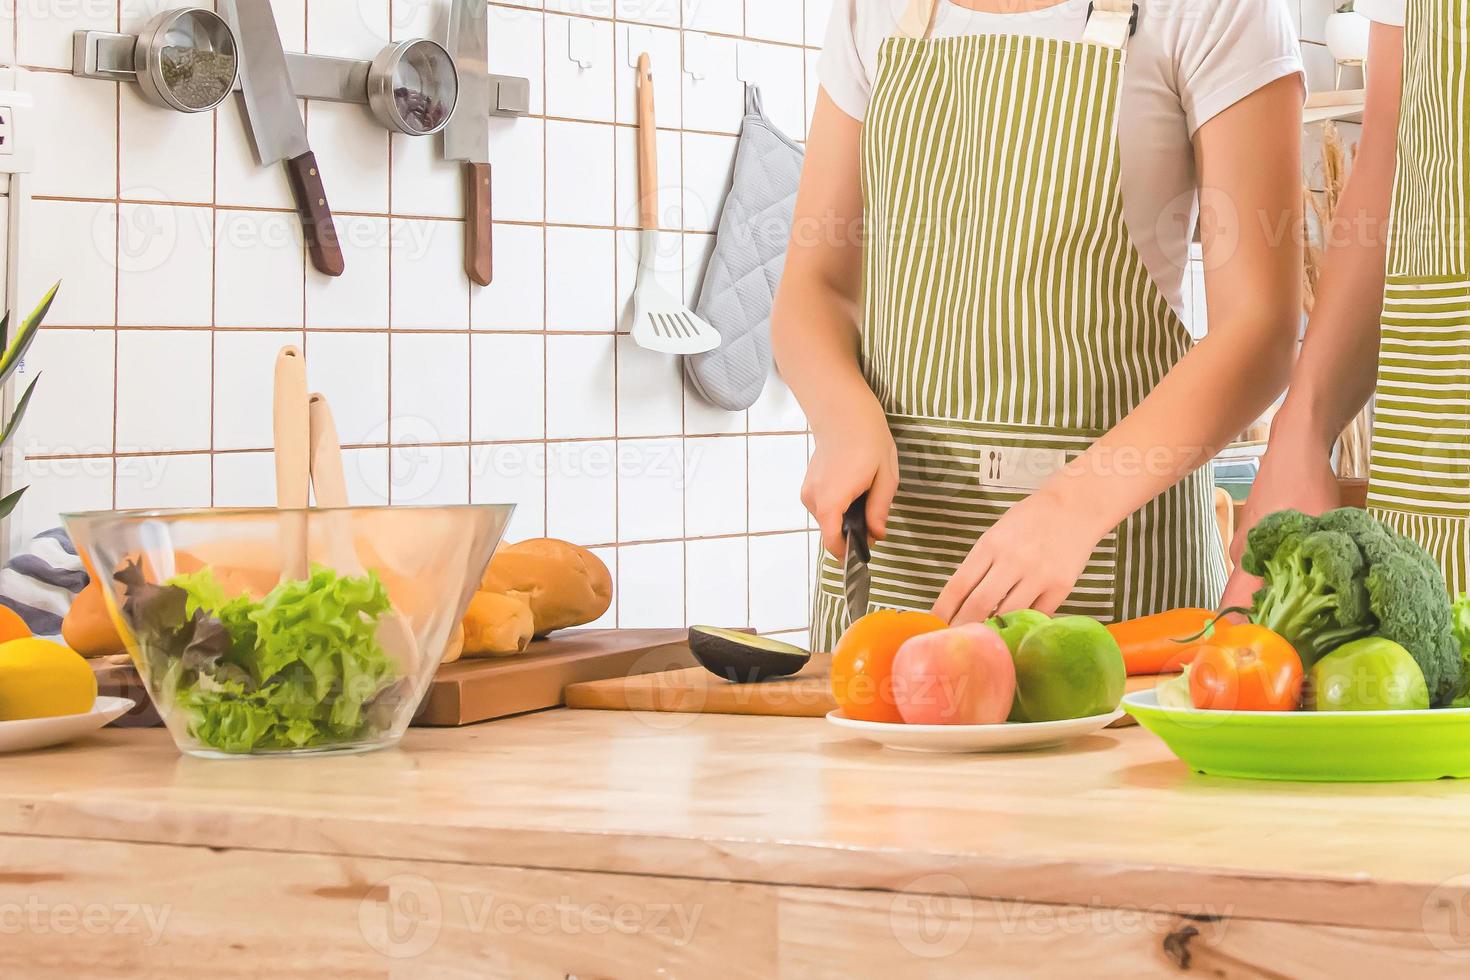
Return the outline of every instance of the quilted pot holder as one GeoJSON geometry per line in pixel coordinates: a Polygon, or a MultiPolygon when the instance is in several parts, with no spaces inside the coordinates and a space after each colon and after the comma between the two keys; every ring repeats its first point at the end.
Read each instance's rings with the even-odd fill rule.
{"type": "Polygon", "coordinates": [[[709,402],[728,411],[743,411],[758,399],[771,369],[770,317],[785,258],[805,150],[777,129],[764,114],[758,88],[747,85],[745,114],[737,150],[732,184],[721,215],[714,248],[695,309],[723,338],[718,349],[684,358],[686,373],[694,389],[709,402]]]}

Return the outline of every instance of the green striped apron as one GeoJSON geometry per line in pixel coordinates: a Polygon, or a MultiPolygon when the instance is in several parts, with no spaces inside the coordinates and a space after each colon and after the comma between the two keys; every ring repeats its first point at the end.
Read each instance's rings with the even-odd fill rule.
{"type": "MultiPolygon", "coordinates": [[[[890,513],[888,539],[873,547],[870,607],[927,609],[980,536],[1011,507],[1128,414],[1190,348],[1190,336],[1152,280],[1125,227],[1116,134],[1132,3],[1098,0],[1082,42],[1003,34],[931,39],[934,0],[913,0],[896,33],[882,45],[861,145],[866,234],[861,353],[864,375],[886,411],[900,456],[900,487],[890,513]]],[[[1133,515],[1101,541],[1063,610],[1111,621],[1178,607],[1216,605],[1227,578],[1214,516],[1212,479],[1206,468],[1195,473],[1133,515]]],[[[830,650],[847,624],[840,562],[824,554],[815,590],[812,648],[830,650]]],[[[1122,475],[1148,461],[1108,460],[1122,475]]]]}
{"type": "Polygon", "coordinates": [[[1470,588],[1470,247],[1467,243],[1467,209],[1470,203],[1470,117],[1466,114],[1470,90],[1466,0],[1411,0],[1406,14],[1404,82],[1374,424],[1369,508],[1393,527],[1423,544],[1443,568],[1454,595],[1470,588]]]}

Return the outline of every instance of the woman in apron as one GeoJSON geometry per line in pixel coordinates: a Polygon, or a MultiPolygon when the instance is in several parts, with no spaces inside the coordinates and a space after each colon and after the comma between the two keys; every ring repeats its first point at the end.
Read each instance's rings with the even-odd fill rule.
{"type": "Polygon", "coordinates": [[[852,616],[874,607],[930,609],[957,623],[1019,608],[1077,612],[1109,620],[1217,602],[1226,580],[1207,461],[1276,398],[1287,379],[1299,321],[1299,150],[1302,86],[1293,28],[1278,0],[1240,0],[1210,5],[1100,0],[836,0],[787,266],[772,323],[781,372],[806,411],[816,442],[802,497],[820,525],[827,554],[817,577],[812,644],[829,650],[852,616]],[[1201,185],[1210,219],[1201,226],[1209,292],[1210,335],[1195,346],[1180,317],[1183,279],[1201,185]],[[872,546],[867,599],[853,607],[844,595],[844,511],[864,495],[872,546]]]}
{"type": "MultiPolygon", "coordinates": [[[[1470,194],[1470,23],[1463,0],[1358,0],[1356,10],[1373,20],[1363,129],[1353,172],[1341,198],[1317,302],[1287,398],[1273,425],[1272,438],[1234,548],[1244,550],[1248,528],[1266,514],[1289,507],[1316,514],[1339,505],[1339,488],[1331,463],[1332,450],[1342,431],[1372,397],[1375,412],[1368,506],[1378,517],[1425,547],[1441,566],[1452,594],[1470,589],[1470,241],[1467,237],[1470,194]]],[[[1245,605],[1259,582],[1240,572],[1231,582],[1226,601],[1245,605]]]]}

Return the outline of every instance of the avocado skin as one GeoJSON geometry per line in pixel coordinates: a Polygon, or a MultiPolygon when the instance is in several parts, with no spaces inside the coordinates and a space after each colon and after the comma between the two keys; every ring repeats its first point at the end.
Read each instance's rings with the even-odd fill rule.
{"type": "Polygon", "coordinates": [[[709,672],[732,683],[756,683],[797,673],[811,660],[811,653],[792,645],[746,633],[714,627],[694,626],[689,629],[688,644],[696,660],[709,672]]]}

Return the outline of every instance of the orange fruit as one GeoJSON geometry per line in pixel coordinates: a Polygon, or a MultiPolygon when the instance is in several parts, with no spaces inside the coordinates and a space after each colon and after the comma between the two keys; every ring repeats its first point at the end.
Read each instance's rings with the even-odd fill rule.
{"type": "Polygon", "coordinates": [[[31,637],[32,633],[26,623],[18,613],[6,606],[0,604],[0,644],[11,640],[31,637]]]}
{"type": "Polygon", "coordinates": [[[839,640],[833,652],[831,679],[833,695],[844,716],[851,719],[899,724],[902,720],[893,697],[892,684],[893,660],[900,646],[907,640],[915,636],[948,628],[948,623],[931,613],[910,611],[880,610],[862,617],[851,625],[839,640]]]}

